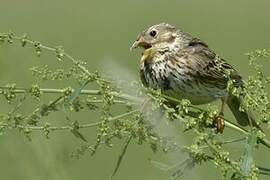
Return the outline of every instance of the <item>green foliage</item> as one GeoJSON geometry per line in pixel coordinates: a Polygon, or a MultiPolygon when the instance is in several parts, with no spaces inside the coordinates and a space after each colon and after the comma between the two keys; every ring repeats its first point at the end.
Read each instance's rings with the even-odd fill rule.
{"type": "MultiPolygon", "coordinates": [[[[35,66],[30,69],[34,78],[38,79],[40,83],[24,88],[18,87],[14,84],[1,85],[0,92],[10,107],[10,111],[0,113],[0,136],[12,129],[17,129],[30,140],[34,136],[32,132],[38,131],[44,134],[47,139],[53,131],[66,130],[82,141],[82,145],[71,155],[78,158],[86,153],[93,155],[102,147],[112,148],[116,140],[126,140],[119,156],[113,175],[117,172],[130,143],[134,142],[139,145],[148,143],[153,152],[160,151],[166,152],[180,150],[188,155],[187,159],[175,165],[170,166],[160,162],[152,161],[153,165],[165,171],[173,171],[171,178],[176,179],[182,176],[186,170],[197,165],[202,165],[206,162],[213,163],[220,171],[223,179],[258,179],[259,174],[269,174],[270,170],[258,166],[253,156],[256,149],[263,145],[269,148],[270,144],[263,132],[256,128],[244,129],[225,118],[225,123],[227,127],[242,134],[241,138],[237,139],[233,137],[226,141],[221,141],[219,137],[215,132],[212,124],[218,113],[217,107],[209,105],[206,109],[192,105],[188,100],[181,100],[166,96],[159,91],[143,88],[137,83],[133,84],[125,82],[128,87],[137,88],[137,94],[124,94],[113,80],[105,78],[97,72],[89,72],[85,62],[74,58],[65,52],[62,46],[48,47],[39,42],[30,40],[28,36],[24,35],[20,37],[11,32],[0,34],[0,41],[2,45],[18,42],[24,47],[32,47],[39,58],[44,53],[53,53],[58,63],[67,63],[71,67],[61,68],[53,70],[46,64],[42,66],[35,66]],[[192,131],[194,135],[193,142],[182,147],[168,137],[160,136],[155,130],[155,123],[149,119],[155,119],[158,112],[172,123],[176,121],[182,122],[184,131],[192,131]],[[96,122],[84,123],[71,118],[70,113],[79,113],[83,110],[87,110],[97,114],[100,118],[96,122]],[[45,81],[54,81],[75,80],[78,84],[73,87],[66,86],[61,89],[42,88],[41,83],[45,81]],[[246,140],[242,157],[236,158],[224,146],[230,143],[237,143],[246,140]],[[56,126],[44,120],[56,112],[62,112],[65,125],[56,126]],[[89,142],[81,130],[85,128],[93,128],[97,129],[96,142],[89,142]],[[24,103],[37,103],[32,105],[33,109],[28,113],[22,113],[21,109],[24,103]],[[113,107],[121,107],[118,115],[114,115],[113,107]],[[177,104],[176,109],[169,106],[171,102],[177,104]],[[86,89],[89,84],[96,89],[86,89]],[[26,101],[32,98],[36,101],[26,101]],[[56,96],[48,96],[52,93],[56,96]],[[45,97],[50,100],[44,101],[45,97]]],[[[245,88],[239,89],[233,87],[233,82],[229,82],[228,90],[237,96],[245,95],[241,105],[242,110],[256,112],[256,123],[262,125],[270,123],[270,103],[266,90],[270,82],[270,76],[263,74],[263,67],[257,61],[261,58],[269,58],[270,50],[258,50],[247,54],[251,64],[256,73],[247,79],[245,88]]]]}

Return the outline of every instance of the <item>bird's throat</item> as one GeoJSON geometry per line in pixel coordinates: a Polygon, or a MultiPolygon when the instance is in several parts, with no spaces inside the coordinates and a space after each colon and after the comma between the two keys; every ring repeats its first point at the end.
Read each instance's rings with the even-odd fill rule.
{"type": "Polygon", "coordinates": [[[145,51],[143,53],[141,58],[140,61],[141,64],[145,62],[149,62],[151,60],[151,56],[153,51],[153,48],[151,47],[147,49],[145,49],[145,51]]]}

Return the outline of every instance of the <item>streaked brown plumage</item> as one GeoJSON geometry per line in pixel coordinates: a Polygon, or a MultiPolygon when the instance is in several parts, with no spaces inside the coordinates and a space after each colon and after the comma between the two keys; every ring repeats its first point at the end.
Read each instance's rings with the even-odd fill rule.
{"type": "MultiPolygon", "coordinates": [[[[194,104],[203,104],[211,102],[217,99],[221,99],[223,103],[226,102],[235,116],[240,125],[248,125],[251,114],[239,111],[240,102],[237,98],[227,92],[227,84],[229,79],[232,79],[236,87],[243,87],[243,82],[240,76],[236,70],[229,64],[225,60],[218,58],[214,51],[210,49],[206,43],[197,38],[193,37],[189,34],[177,29],[173,26],[165,23],[161,23],[153,26],[140,33],[132,48],[141,47],[145,49],[140,62],[140,74],[142,82],[146,87],[150,87],[154,89],[161,89],[163,93],[179,99],[189,99],[194,104]],[[230,76],[226,76],[226,71],[230,71],[230,76]]],[[[223,105],[222,103],[221,113],[223,113],[223,105]]]]}

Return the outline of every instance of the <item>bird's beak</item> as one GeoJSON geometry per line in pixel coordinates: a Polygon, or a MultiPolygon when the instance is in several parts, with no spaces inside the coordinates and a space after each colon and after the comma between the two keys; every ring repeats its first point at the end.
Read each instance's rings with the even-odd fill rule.
{"type": "Polygon", "coordinates": [[[130,48],[131,52],[134,48],[135,49],[139,47],[143,47],[141,48],[147,49],[151,47],[152,46],[147,43],[146,42],[142,36],[139,36],[137,39],[130,48]]]}
{"type": "Polygon", "coordinates": [[[140,35],[130,48],[131,51],[136,48],[141,47],[144,49],[145,49],[143,53],[141,58],[140,63],[143,63],[148,60],[152,53],[152,49],[153,49],[151,45],[145,41],[143,37],[141,36],[140,35]]]}
{"type": "Polygon", "coordinates": [[[130,52],[131,51],[134,49],[136,49],[139,45],[140,43],[137,39],[132,45],[130,48],[130,52]]]}

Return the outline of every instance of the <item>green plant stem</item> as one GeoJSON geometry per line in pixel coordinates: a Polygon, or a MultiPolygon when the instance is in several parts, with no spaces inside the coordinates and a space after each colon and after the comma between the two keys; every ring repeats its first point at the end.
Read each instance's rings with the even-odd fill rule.
{"type": "MultiPolygon", "coordinates": [[[[118,98],[126,100],[130,100],[136,102],[141,102],[143,101],[139,98],[125,94],[121,93],[121,94],[115,91],[110,92],[110,94],[118,98]]],[[[61,94],[65,92],[65,89],[61,89],[47,88],[39,88],[40,92],[47,94],[61,94]]],[[[83,95],[101,95],[102,92],[99,90],[81,90],[80,94],[83,95]]],[[[24,93],[30,93],[28,88],[16,88],[11,90],[10,91],[17,94],[24,93]]],[[[0,86],[0,94],[5,90],[9,90],[9,87],[0,86]]],[[[70,90],[73,92],[76,90],[74,89],[70,90]]]]}
{"type": "MultiPolygon", "coordinates": [[[[66,57],[68,59],[80,69],[86,74],[90,77],[90,76],[94,75],[88,71],[85,67],[86,66],[81,65],[78,60],[77,60],[73,57],[67,53],[65,52],[63,52],[63,57],[66,57]]],[[[16,40],[21,41],[23,40],[25,43],[35,45],[36,42],[32,40],[28,39],[24,37],[14,36],[11,37],[16,40]]],[[[40,48],[48,51],[55,52],[53,53],[57,52],[57,48],[51,47],[41,44],[40,43],[40,48]]],[[[96,81],[97,80],[101,81],[106,82],[108,83],[109,81],[103,79],[98,77],[96,77],[96,81]]]]}
{"type": "MultiPolygon", "coordinates": [[[[250,134],[248,133],[250,132],[246,130],[233,123],[227,119],[224,118],[225,124],[228,127],[232,129],[242,133],[246,135],[250,134]]],[[[266,137],[265,139],[264,137],[257,140],[260,142],[268,148],[270,148],[270,142],[266,137]]],[[[179,103],[181,103],[181,100],[165,95],[160,95],[162,96],[166,99],[179,103]]],[[[189,107],[190,107],[197,110],[201,111],[205,111],[205,110],[199,107],[193,105],[189,105],[189,107]]]]}
{"type": "MultiPolygon", "coordinates": [[[[43,126],[36,126],[20,125],[16,125],[14,128],[34,130],[43,130],[45,129],[50,131],[61,130],[70,130],[74,128],[71,126],[65,126],[59,127],[53,126],[49,127],[43,126]]],[[[108,120],[108,122],[112,122],[117,120],[131,115],[139,112],[139,110],[134,110],[114,117],[110,117],[108,120]]],[[[94,127],[98,126],[103,123],[101,122],[97,122],[93,123],[90,123],[77,126],[79,127],[79,129],[94,127]]],[[[0,128],[10,127],[9,126],[9,124],[0,122],[0,128]]]]}
{"type": "MultiPolygon", "coordinates": [[[[128,95],[129,94],[121,94],[115,91],[109,93],[114,96],[124,100],[129,100],[138,103],[138,104],[144,102],[140,98],[128,95]]],[[[248,131],[231,122],[227,119],[223,119],[225,120],[225,125],[230,128],[237,131],[242,133],[246,135],[248,134],[248,131]]],[[[43,93],[52,94],[60,94],[65,92],[65,89],[44,88],[42,88],[39,90],[43,93]]],[[[101,91],[99,90],[81,90],[80,94],[85,95],[101,95],[101,91]]],[[[14,93],[30,93],[28,88],[16,88],[11,90],[14,93]]],[[[173,101],[179,103],[181,103],[182,102],[178,99],[164,95],[161,95],[165,98],[173,101]]],[[[269,148],[270,148],[270,141],[265,138],[264,138],[260,140],[262,141],[261,142],[269,148]]],[[[201,111],[205,111],[205,110],[199,107],[192,105],[190,105],[191,108],[201,111]]],[[[9,90],[9,88],[8,87],[0,86],[0,94],[5,90],[9,90]]],[[[72,89],[72,92],[74,92],[74,89],[72,89]]],[[[41,130],[44,127],[40,127],[41,130]]],[[[69,129],[69,127],[67,128],[63,128],[65,129],[69,129]]],[[[53,127],[50,128],[54,129],[53,127]]],[[[54,127],[57,128],[59,127],[54,127]]]]}

